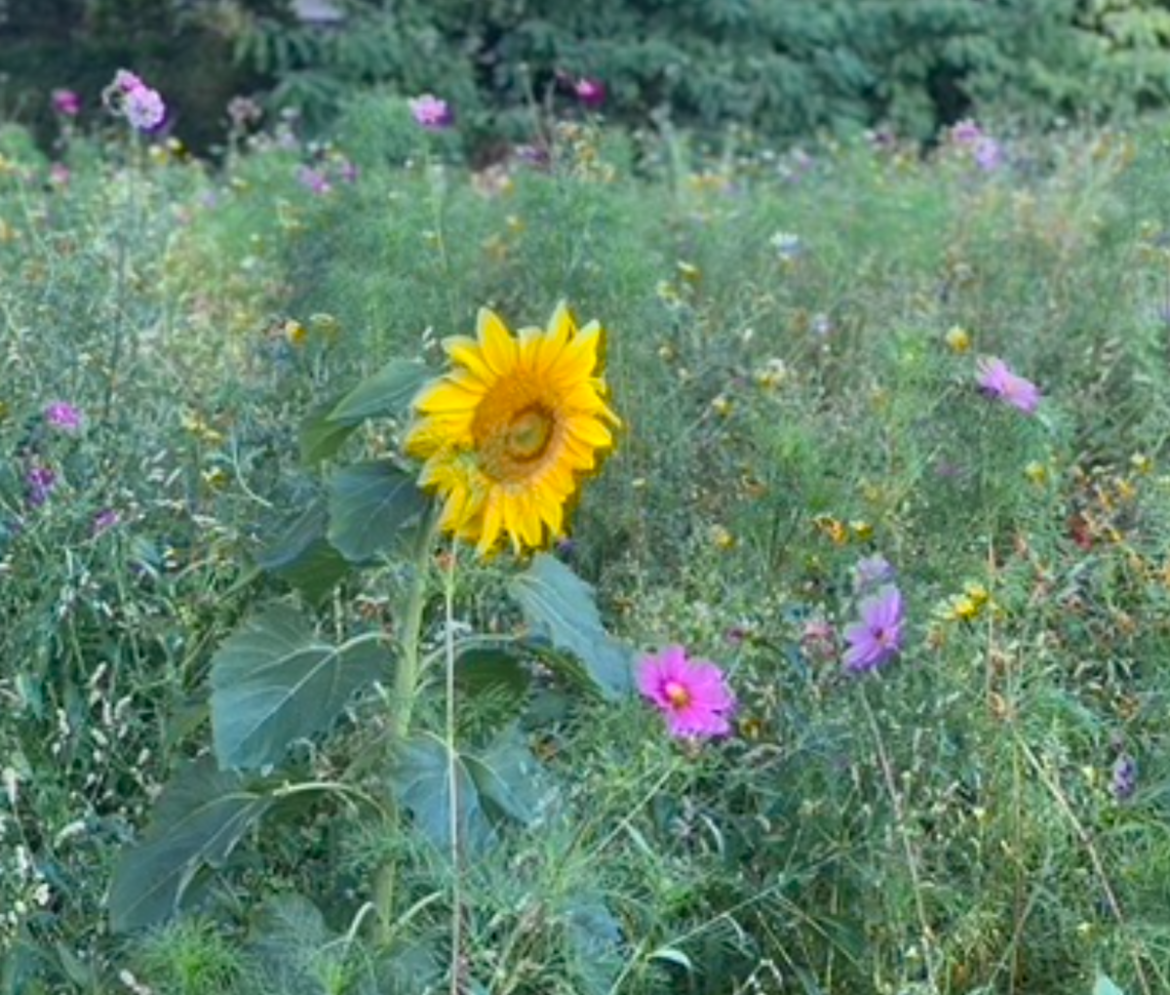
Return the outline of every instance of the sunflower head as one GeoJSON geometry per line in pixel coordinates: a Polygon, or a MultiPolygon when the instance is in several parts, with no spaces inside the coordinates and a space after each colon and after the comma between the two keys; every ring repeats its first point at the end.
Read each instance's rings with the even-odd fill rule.
{"type": "Polygon", "coordinates": [[[605,402],[607,391],[603,376],[603,332],[597,321],[578,329],[563,302],[555,311],[546,329],[526,328],[513,337],[499,317],[487,308],[479,311],[476,337],[456,336],[442,342],[454,369],[423,387],[412,403],[416,418],[406,438],[406,453],[423,460],[420,483],[443,500],[440,528],[477,545],[480,554],[488,554],[505,535],[516,551],[544,548],[563,531],[566,509],[576,495],[583,477],[595,471],[614,440],[613,431],[621,422],[605,402]]]}

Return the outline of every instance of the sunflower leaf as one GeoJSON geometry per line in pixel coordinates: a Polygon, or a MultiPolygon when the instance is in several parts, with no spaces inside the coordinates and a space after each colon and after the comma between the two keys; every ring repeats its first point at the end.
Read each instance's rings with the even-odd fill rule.
{"type": "Polygon", "coordinates": [[[320,732],[335,721],[357,689],[372,682],[389,668],[386,652],[372,641],[338,647],[319,641],[294,610],[280,604],[247,623],[221,646],[213,658],[211,674],[211,717],[215,753],[221,768],[255,769],[279,762],[292,741],[320,732]]]}
{"type": "Polygon", "coordinates": [[[528,645],[541,655],[548,664],[576,682],[613,701],[630,692],[632,652],[629,647],[606,632],[601,622],[592,587],[575,575],[568,567],[551,555],[541,553],[535,556],[529,569],[511,580],[510,592],[521,608],[533,636],[528,645]],[[564,655],[570,654],[581,666],[574,666],[564,655]]]}
{"type": "Polygon", "coordinates": [[[351,562],[369,562],[396,544],[414,537],[416,528],[424,526],[429,502],[426,496],[418,487],[414,477],[386,461],[369,461],[341,468],[332,475],[328,482],[330,522],[328,532],[328,540],[351,562]]]}
{"type": "Polygon", "coordinates": [[[355,430],[360,421],[342,422],[330,420],[330,415],[338,402],[333,398],[311,408],[301,421],[298,432],[298,438],[301,460],[305,466],[314,466],[334,455],[355,430]]]}
{"type": "Polygon", "coordinates": [[[361,383],[337,402],[328,415],[329,422],[355,425],[370,418],[399,416],[406,412],[412,399],[421,387],[433,374],[425,364],[415,361],[393,360],[361,383]]]}
{"type": "Polygon", "coordinates": [[[256,562],[265,571],[279,577],[300,591],[313,603],[319,603],[336,585],[349,569],[349,564],[327,540],[328,513],[323,501],[317,500],[311,504],[256,555],[256,562]]]}
{"type": "Polygon", "coordinates": [[[108,900],[112,931],[119,933],[157,925],[177,914],[195,877],[205,866],[222,867],[248,828],[266,812],[273,800],[261,789],[249,786],[239,773],[217,771],[209,757],[182,770],[161,794],[148,830],[140,843],[123,851],[115,867],[108,900]]]}

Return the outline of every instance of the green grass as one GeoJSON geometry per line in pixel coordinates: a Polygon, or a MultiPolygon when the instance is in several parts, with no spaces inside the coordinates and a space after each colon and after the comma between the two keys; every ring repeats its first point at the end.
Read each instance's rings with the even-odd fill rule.
{"type": "MultiPolygon", "coordinates": [[[[288,589],[251,566],[282,514],[305,506],[321,485],[296,454],[300,418],[395,357],[440,362],[439,339],[472,330],[477,308],[490,304],[514,327],[543,323],[559,299],[606,327],[612,402],[626,424],[616,450],[575,511],[573,567],[595,585],[609,629],[644,649],[677,643],[726,667],[740,703],[734,736],[702,746],[671,741],[645,702],[596,703],[541,682],[519,732],[538,758],[539,821],[510,829],[461,873],[466,976],[492,995],[798,992],[1089,993],[1100,970],[1128,994],[1170,991],[1170,447],[1170,267],[1166,129],[1017,138],[1002,171],[984,174],[946,145],[933,154],[829,144],[795,180],[775,157],[731,146],[713,158],[680,139],[629,138],[592,125],[562,124],[550,172],[513,163],[494,185],[378,106],[355,104],[331,153],[359,164],[359,179],[316,197],[295,178],[310,150],[260,143],[219,169],[110,138],[75,141],[67,186],[49,185],[46,161],[17,130],[0,132],[0,405],[0,992],[158,992],[416,992],[445,989],[451,869],[415,832],[388,839],[332,794],[246,837],[227,865],[208,874],[200,908],[153,933],[111,936],[103,900],[118,852],[136,839],[172,770],[208,750],[208,672],[213,651],[243,618],[288,589]],[[849,678],[836,646],[810,639],[810,622],[839,629],[856,615],[851,568],[877,551],[893,562],[909,609],[906,650],[876,677],[849,678]],[[999,354],[1044,390],[1034,417],[979,395],[975,358],[999,354]],[[400,867],[392,939],[371,939],[364,904],[386,859],[400,867]],[[58,483],[42,507],[29,506],[24,476],[33,465],[52,467],[58,483]],[[83,410],[81,433],[53,431],[40,412],[58,399],[83,410]],[[1111,780],[1122,755],[1137,760],[1136,793],[1119,800],[1111,780]],[[969,353],[947,345],[952,326],[970,333],[969,353]],[[117,508],[119,524],[95,533],[94,515],[117,508]],[[790,259],[772,241],[780,232],[800,239],[790,259]],[[955,599],[985,589],[961,618],[955,599]]],[[[385,597],[402,578],[378,571],[303,612],[333,632],[373,618],[394,625],[385,597]]],[[[457,617],[479,629],[507,629],[506,563],[492,562],[462,575],[457,617]]],[[[297,747],[297,772],[324,781],[343,778],[375,731],[351,719],[341,736],[297,747]]],[[[399,426],[366,425],[343,455],[392,451],[399,426]]],[[[467,736],[510,717],[506,699],[468,719],[467,736]]],[[[435,604],[425,633],[437,640],[442,612],[435,604]]]]}

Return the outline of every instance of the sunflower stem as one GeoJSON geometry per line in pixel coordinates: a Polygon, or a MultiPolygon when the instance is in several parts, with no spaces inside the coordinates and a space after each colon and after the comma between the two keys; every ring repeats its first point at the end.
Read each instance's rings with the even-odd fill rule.
{"type": "MultiPolygon", "coordinates": [[[[409,734],[420,674],[420,641],[424,611],[427,599],[430,560],[438,516],[433,508],[419,532],[419,541],[415,553],[412,576],[403,607],[400,647],[389,706],[389,741],[391,748],[405,740],[409,734]]],[[[388,945],[393,935],[394,890],[397,867],[396,858],[391,854],[376,872],[374,886],[374,904],[378,912],[376,937],[379,945],[388,945]]],[[[386,831],[390,835],[396,834],[399,828],[397,804],[389,797],[386,831]]]]}
{"type": "Polygon", "coordinates": [[[452,875],[452,903],[449,995],[460,995],[462,988],[462,938],[463,904],[460,875],[460,822],[458,780],[459,755],[457,750],[456,727],[456,695],[455,672],[456,658],[454,632],[454,608],[456,545],[453,540],[446,564],[444,591],[445,610],[446,714],[445,728],[447,741],[448,763],[447,767],[449,806],[450,855],[452,875]]]}

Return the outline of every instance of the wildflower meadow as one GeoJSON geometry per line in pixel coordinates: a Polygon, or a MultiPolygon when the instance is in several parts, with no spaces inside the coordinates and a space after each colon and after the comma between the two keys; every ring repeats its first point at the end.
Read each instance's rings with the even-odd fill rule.
{"type": "Polygon", "coordinates": [[[615,88],[599,75],[565,73],[530,111],[522,137],[474,156],[472,126],[451,93],[355,88],[325,129],[241,94],[223,109],[223,145],[196,155],[175,135],[184,110],[145,70],[128,65],[91,93],[62,81],[42,96],[54,130],[44,142],[16,123],[0,125],[0,985],[2,995],[425,995],[1164,995],[1170,988],[1170,133],[1162,119],[1032,129],[1010,118],[957,120],[927,141],[861,126],[780,143],[738,125],[713,138],[672,126],[620,127],[606,116],[615,88]]]}

